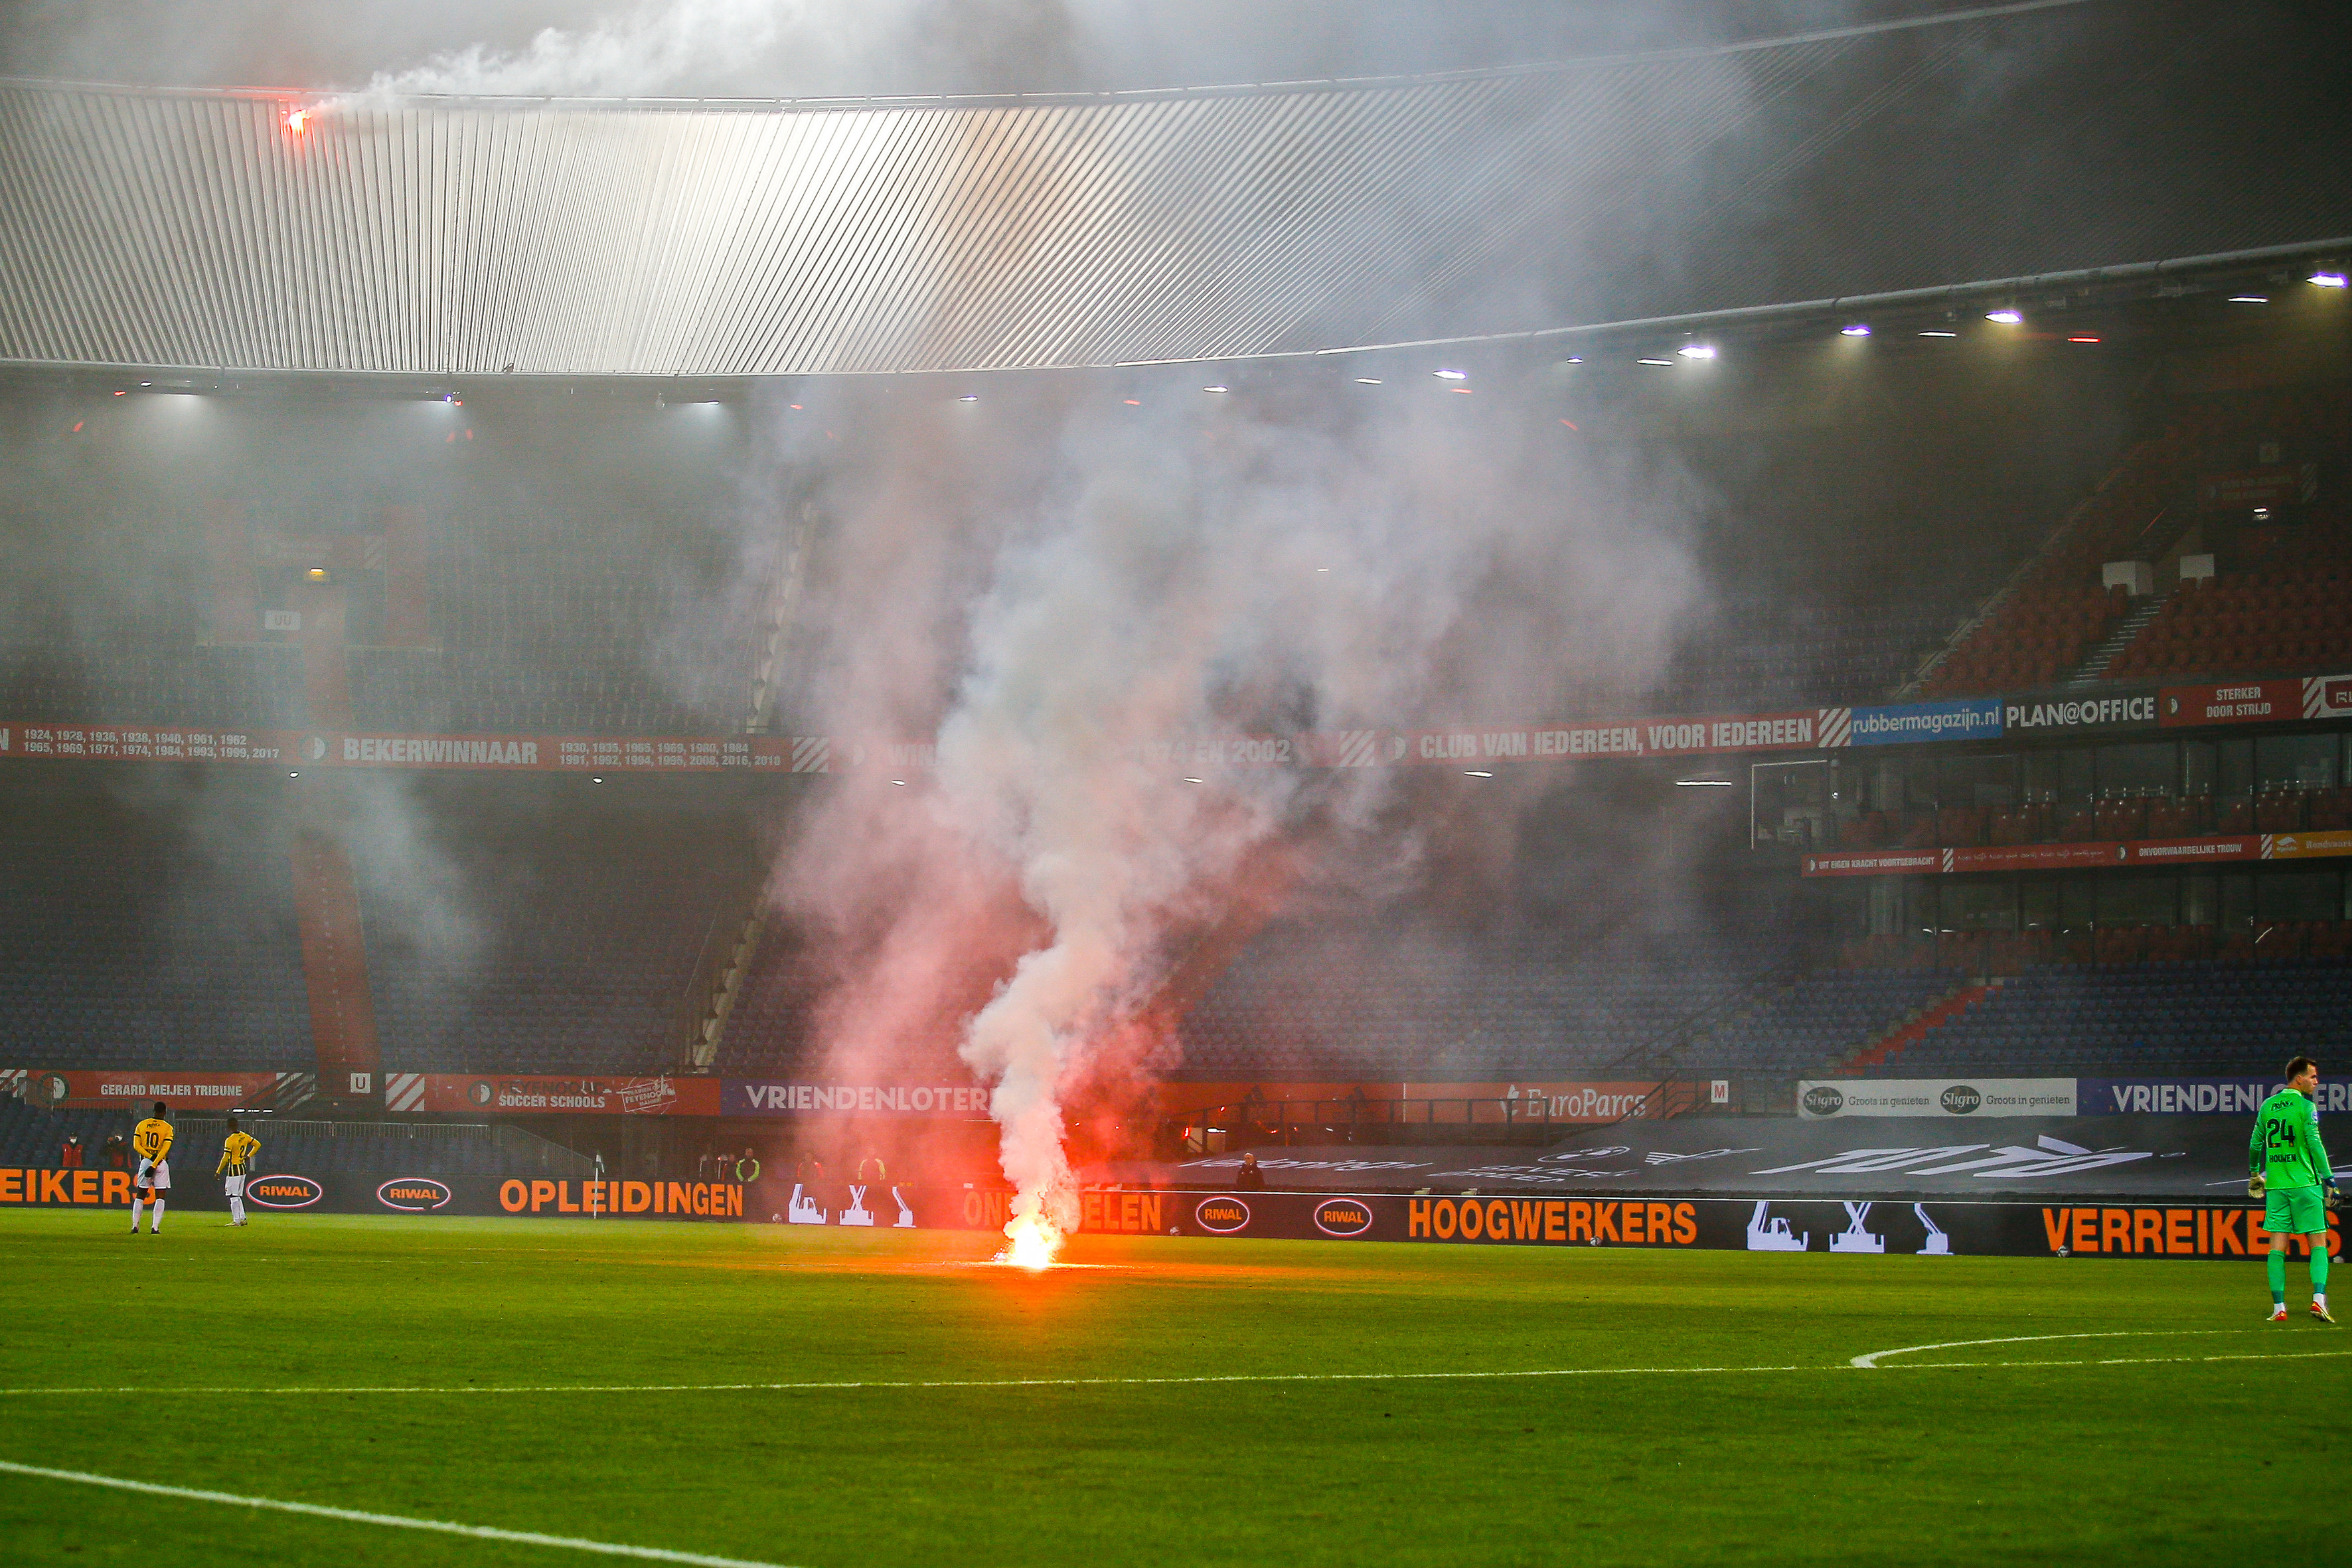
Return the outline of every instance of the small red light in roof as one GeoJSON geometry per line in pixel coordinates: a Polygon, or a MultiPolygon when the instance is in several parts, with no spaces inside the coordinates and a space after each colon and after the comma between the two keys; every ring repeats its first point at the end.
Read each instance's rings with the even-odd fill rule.
{"type": "Polygon", "coordinates": [[[2081,343],[2096,343],[2101,341],[2098,337],[2086,335],[2069,336],[2068,342],[2081,343]]]}
{"type": "Polygon", "coordinates": [[[73,433],[79,433],[83,428],[84,421],[77,421],[72,427],[73,433]]]}

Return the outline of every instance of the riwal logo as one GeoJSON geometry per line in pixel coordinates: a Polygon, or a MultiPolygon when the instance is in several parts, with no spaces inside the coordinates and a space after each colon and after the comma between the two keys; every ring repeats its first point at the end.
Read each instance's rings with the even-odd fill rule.
{"type": "MultiPolygon", "coordinates": [[[[2317,718],[2352,712],[2352,676],[2307,677],[2304,682],[2303,707],[2305,718],[2317,718]]],[[[0,749],[5,749],[5,731],[0,731],[0,749]]]]}
{"type": "Polygon", "coordinates": [[[383,1184],[377,1189],[378,1201],[385,1207],[402,1212],[421,1213],[444,1207],[452,1200],[451,1190],[445,1184],[432,1177],[394,1178],[383,1184]]]}
{"type": "Polygon", "coordinates": [[[1373,1222],[1373,1215],[1368,1205],[1352,1198],[1327,1199],[1313,1211],[1314,1223],[1326,1234],[1341,1237],[1360,1237],[1370,1229],[1373,1222]]]}
{"type": "Polygon", "coordinates": [[[1252,1216],[1248,1205],[1240,1198],[1211,1197],[1196,1205],[1195,1220],[1202,1228],[1219,1234],[1233,1234],[1244,1229],[1250,1223],[1252,1216]]]}
{"type": "Polygon", "coordinates": [[[274,1209],[293,1209],[312,1206],[323,1198],[324,1191],[320,1183],[301,1175],[278,1174],[250,1179],[246,1185],[246,1201],[274,1209]]]}

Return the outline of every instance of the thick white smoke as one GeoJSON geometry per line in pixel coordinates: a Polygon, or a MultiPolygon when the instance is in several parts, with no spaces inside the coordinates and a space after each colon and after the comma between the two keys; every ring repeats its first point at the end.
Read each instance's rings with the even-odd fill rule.
{"type": "MultiPolygon", "coordinates": [[[[666,0],[573,28],[542,27],[521,49],[507,50],[479,43],[437,53],[418,66],[375,73],[354,99],[362,101],[415,95],[594,97],[653,95],[678,90],[683,83],[723,73],[741,58],[763,56],[787,34],[808,26],[812,6],[799,0],[666,0]]],[[[848,7],[834,7],[831,21],[838,26],[856,15],[848,7]]]]}
{"type": "Polygon", "coordinates": [[[1389,775],[1221,759],[1171,742],[1557,710],[1568,689],[1636,678],[1666,650],[1697,594],[1675,504],[1633,499],[1638,487],[1598,469],[1555,423],[1483,426],[1433,390],[1267,410],[1186,390],[1196,409],[1129,411],[1097,384],[1066,395],[911,410],[874,399],[823,418],[857,432],[834,489],[837,569],[821,595],[834,660],[803,722],[877,739],[922,725],[937,737],[936,771],[904,782],[846,778],[803,827],[778,891],[806,925],[841,948],[823,1029],[838,1071],[886,1076],[929,1022],[959,1019],[962,1059],[989,1085],[1017,1213],[1068,1228],[1076,1200],[1063,1143],[1066,1093],[1103,1069],[1148,1073],[1170,1042],[1135,1035],[1136,1016],[1191,936],[1213,922],[1271,848],[1330,866],[1376,830],[1389,775]]]}

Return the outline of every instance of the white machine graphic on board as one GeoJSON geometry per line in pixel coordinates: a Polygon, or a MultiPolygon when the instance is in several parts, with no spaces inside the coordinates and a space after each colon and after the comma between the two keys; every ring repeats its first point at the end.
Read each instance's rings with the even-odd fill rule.
{"type": "Polygon", "coordinates": [[[1870,1232],[1866,1227],[1866,1220],[1872,1203],[1843,1203],[1849,1218],[1848,1229],[1830,1237],[1828,1246],[1831,1252],[1882,1254],[1885,1251],[1885,1237],[1870,1232]]]}
{"type": "Polygon", "coordinates": [[[916,1228],[916,1223],[909,1205],[895,1184],[891,1189],[891,1195],[898,1209],[898,1216],[892,1228],[916,1228]]]}
{"type": "Polygon", "coordinates": [[[826,1223],[826,1214],[812,1195],[807,1195],[802,1184],[795,1183],[787,1207],[787,1223],[803,1225],[823,1225],[826,1223]]]}
{"type": "Polygon", "coordinates": [[[1810,1233],[1791,1234],[1787,1219],[1769,1216],[1769,1201],[1758,1200],[1747,1229],[1747,1248],[1752,1251],[1776,1251],[1801,1252],[1808,1250],[1810,1233]]]}
{"type": "Polygon", "coordinates": [[[1918,1250],[1921,1256],[1953,1256],[1948,1235],[1937,1226],[1928,1215],[1923,1205],[1914,1203],[1913,1207],[1926,1232],[1925,1245],[1918,1250]]]}
{"type": "Polygon", "coordinates": [[[875,1222],[873,1215],[866,1208],[866,1186],[852,1184],[848,1188],[850,1202],[841,1214],[836,1223],[843,1226],[872,1226],[875,1222]]]}

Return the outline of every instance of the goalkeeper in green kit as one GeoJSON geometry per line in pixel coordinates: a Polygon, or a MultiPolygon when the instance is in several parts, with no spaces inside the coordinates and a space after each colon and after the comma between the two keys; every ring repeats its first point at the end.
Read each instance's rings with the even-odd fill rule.
{"type": "Polygon", "coordinates": [[[2305,1236],[2310,1242],[2311,1315],[2321,1323],[2334,1323],[2325,1298],[2328,1269],[2327,1208],[2340,1205],[2340,1194],[2319,1133],[2315,1100],[2319,1071],[2313,1058],[2298,1055],[2286,1065],[2287,1085],[2261,1106],[2250,1144],[2249,1195],[2266,1198],[2264,1227],[2272,1233],[2268,1274],[2273,1307],[2270,1321],[2286,1322],[2284,1248],[2288,1236],[2305,1236]]]}

